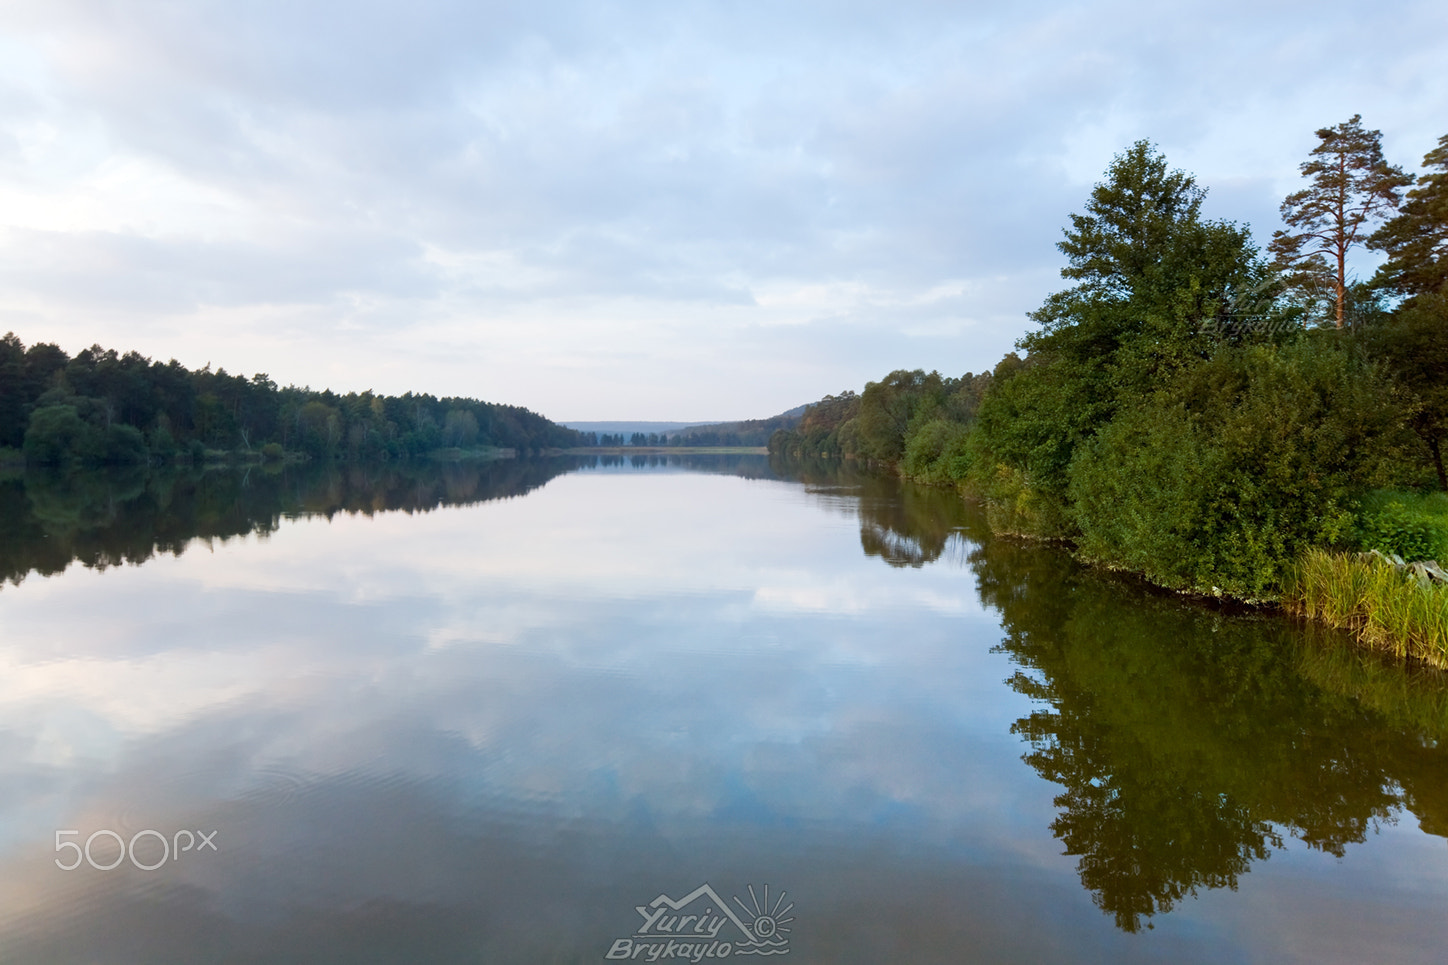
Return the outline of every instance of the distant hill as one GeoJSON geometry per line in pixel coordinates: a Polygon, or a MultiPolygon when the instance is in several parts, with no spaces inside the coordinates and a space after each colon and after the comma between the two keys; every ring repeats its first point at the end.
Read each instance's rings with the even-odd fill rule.
{"type": "Polygon", "coordinates": [[[559,423],[568,428],[585,433],[616,434],[631,435],[636,432],[661,434],[679,432],[699,424],[684,422],[637,421],[576,421],[559,423]]]}
{"type": "Polygon", "coordinates": [[[600,421],[577,421],[560,424],[587,435],[594,434],[602,445],[733,446],[765,446],[775,430],[793,428],[809,406],[802,405],[775,416],[764,419],[711,423],[600,421]]]}

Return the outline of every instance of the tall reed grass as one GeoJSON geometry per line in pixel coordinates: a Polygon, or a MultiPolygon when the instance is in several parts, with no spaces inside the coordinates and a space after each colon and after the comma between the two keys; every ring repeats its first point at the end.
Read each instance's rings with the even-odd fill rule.
{"type": "Polygon", "coordinates": [[[1362,642],[1395,655],[1420,660],[1439,668],[1448,669],[1448,585],[1422,582],[1385,560],[1344,555],[1313,549],[1304,556],[1289,580],[1283,600],[1289,609],[1330,625],[1353,630],[1362,642]]]}

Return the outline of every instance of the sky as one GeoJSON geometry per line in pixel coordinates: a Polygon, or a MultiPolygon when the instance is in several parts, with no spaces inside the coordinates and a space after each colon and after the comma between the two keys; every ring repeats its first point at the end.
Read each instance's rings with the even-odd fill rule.
{"type": "Polygon", "coordinates": [[[557,420],[761,418],[909,367],[955,375],[988,369],[1032,326],[1025,315],[1063,285],[1056,242],[1116,153],[1145,137],[1208,189],[1207,216],[1248,223],[1264,247],[1320,129],[1360,113],[1392,161],[1413,172],[1448,124],[1448,4],[1423,2],[993,4],[921,0],[764,3],[627,0],[312,2],[305,0],[0,0],[0,330],[74,351],[94,344],[322,389],[462,395],[526,406],[557,420]]]}

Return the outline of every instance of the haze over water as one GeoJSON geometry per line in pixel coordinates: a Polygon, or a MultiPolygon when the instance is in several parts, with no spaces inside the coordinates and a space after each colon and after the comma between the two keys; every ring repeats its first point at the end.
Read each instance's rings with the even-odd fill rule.
{"type": "Polygon", "coordinates": [[[0,594],[0,962],[594,962],[642,925],[638,906],[710,885],[723,899],[788,893],[787,962],[1433,962],[1448,943],[1448,689],[1440,675],[1408,673],[1274,615],[1223,613],[1080,568],[1059,550],[991,538],[979,512],[951,495],[825,466],[790,467],[741,458],[513,463],[389,476],[263,476],[94,483],[0,482],[5,577],[0,594]],[[103,829],[126,841],[148,828],[129,861],[105,834],[73,871],[55,833],[81,844],[103,829]],[[161,854],[182,830],[213,835],[214,848],[161,854]],[[65,563],[71,558],[138,562],[100,569],[65,563]]]}

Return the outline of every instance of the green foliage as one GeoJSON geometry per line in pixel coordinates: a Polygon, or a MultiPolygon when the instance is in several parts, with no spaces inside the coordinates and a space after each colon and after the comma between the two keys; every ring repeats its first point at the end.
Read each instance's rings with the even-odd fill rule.
{"type": "Polygon", "coordinates": [[[1069,367],[1068,379],[1085,401],[1098,403],[1097,421],[1109,419],[1115,399],[1147,390],[1179,368],[1205,358],[1217,343],[1218,322],[1249,292],[1259,292],[1265,272],[1246,229],[1227,222],[1200,220],[1200,208],[1206,192],[1185,172],[1168,170],[1165,158],[1142,140],[1114,159],[1103,182],[1094,187],[1083,214],[1071,214],[1072,226],[1058,246],[1070,261],[1060,274],[1078,284],[1051,296],[1031,317],[1042,329],[1021,339],[1020,346],[1046,364],[1059,362],[1069,367]]]}
{"type": "Polygon", "coordinates": [[[1057,502],[1064,501],[1068,469],[1077,447],[1104,423],[1115,404],[1101,395],[1102,381],[1085,373],[1090,367],[1059,359],[1044,362],[1034,357],[1023,364],[1012,355],[998,366],[993,387],[982,402],[969,445],[975,463],[987,477],[998,477],[997,467],[1006,466],[1021,478],[1022,484],[1045,494],[1057,502]]]}
{"type": "Polygon", "coordinates": [[[997,533],[1048,539],[1068,539],[1076,535],[1076,525],[1064,500],[1055,493],[1034,485],[1023,471],[998,462],[991,468],[979,466],[970,474],[968,489],[985,500],[989,525],[997,533]]]}
{"type": "Polygon", "coordinates": [[[149,454],[142,433],[132,425],[114,424],[104,431],[102,462],[109,464],[143,464],[147,462],[149,454]]]}
{"type": "Polygon", "coordinates": [[[942,485],[964,477],[969,459],[964,446],[965,428],[974,420],[991,383],[990,372],[950,379],[935,372],[897,370],[878,382],[869,382],[862,396],[848,391],[809,406],[794,427],[775,431],[768,440],[770,452],[796,459],[823,456],[858,456],[882,462],[911,477],[942,485]],[[946,460],[940,463],[943,429],[935,423],[948,423],[960,431],[951,431],[946,460]],[[916,440],[920,432],[928,432],[929,438],[916,440]]]}
{"type": "Polygon", "coordinates": [[[652,444],[674,447],[756,447],[769,445],[776,433],[782,431],[789,433],[800,420],[798,412],[793,410],[770,418],[694,426],[676,432],[659,434],[652,444]]]}
{"type": "Polygon", "coordinates": [[[169,420],[162,418],[147,436],[145,440],[146,446],[151,455],[165,462],[174,459],[180,450],[169,427],[169,420]]]}
{"type": "Polygon", "coordinates": [[[902,464],[903,471],[909,478],[932,485],[952,484],[964,480],[971,466],[971,455],[967,447],[967,427],[958,422],[940,416],[924,423],[909,436],[902,464]]]}
{"type": "Polygon", "coordinates": [[[27,394],[25,383],[25,350],[23,345],[13,333],[8,333],[0,342],[0,447],[20,446],[23,442],[25,431],[27,394]]]}
{"type": "Polygon", "coordinates": [[[1448,292],[1421,294],[1392,316],[1366,330],[1362,336],[1365,347],[1372,356],[1381,360],[1395,380],[1411,394],[1413,405],[1408,411],[1410,426],[1423,443],[1422,458],[1435,470],[1440,489],[1448,492],[1448,472],[1445,468],[1444,449],[1448,442],[1448,292]]]}
{"type": "Polygon", "coordinates": [[[925,412],[927,418],[944,405],[949,391],[945,381],[937,372],[895,370],[879,382],[868,382],[861,397],[856,423],[860,453],[864,456],[892,464],[899,462],[905,454],[906,436],[917,417],[925,412]]]}
{"type": "Polygon", "coordinates": [[[27,462],[39,466],[65,465],[73,461],[99,455],[99,445],[95,429],[80,418],[76,407],[72,405],[48,405],[33,411],[24,438],[23,449],[27,462]]]}
{"type": "Polygon", "coordinates": [[[1342,545],[1351,538],[1355,495],[1391,477],[1393,460],[1402,453],[1392,444],[1401,415],[1386,384],[1327,337],[1280,348],[1260,346],[1229,350],[1178,377],[1170,386],[1126,411],[1101,434],[1072,467],[1070,494],[1085,556],[1140,571],[1166,586],[1222,591],[1247,598],[1274,597],[1293,562],[1309,547],[1342,545]]]}
{"type": "Polygon", "coordinates": [[[1364,498],[1358,513],[1357,541],[1361,548],[1399,556],[1407,561],[1422,560],[1448,561],[1448,495],[1437,493],[1428,496],[1387,490],[1374,492],[1364,498]]]}
{"type": "Polygon", "coordinates": [[[279,443],[273,442],[269,442],[261,447],[261,455],[264,462],[277,462],[283,460],[285,456],[285,452],[283,448],[279,443]]]}
{"type": "Polygon", "coordinates": [[[1448,134],[1438,140],[1438,146],[1423,157],[1423,166],[1431,172],[1419,178],[1416,187],[1409,191],[1399,213],[1387,222],[1367,240],[1368,246],[1386,252],[1388,257],[1373,280],[1374,284],[1411,297],[1429,294],[1448,295],[1448,134]]]}
{"type": "Polygon", "coordinates": [[[0,339],[0,446],[22,446],[36,412],[55,407],[71,408],[80,425],[59,413],[49,413],[36,431],[32,449],[41,464],[127,462],[148,458],[172,459],[183,450],[202,460],[206,449],[251,453],[269,443],[328,459],[370,460],[422,457],[446,443],[529,450],[576,445],[580,435],[521,408],[462,398],[439,399],[430,395],[378,396],[369,391],[344,395],[294,387],[280,388],[263,372],[248,378],[208,367],[192,372],[177,362],[155,363],[132,351],[123,355],[94,345],[71,358],[54,345],[40,344],[27,348],[11,333],[0,339]],[[147,454],[141,454],[129,429],[137,430],[147,454]]]}
{"type": "Polygon", "coordinates": [[[83,418],[76,405],[50,404],[34,410],[23,443],[27,462],[39,466],[50,466],[118,464],[142,464],[148,460],[148,451],[142,433],[132,426],[117,424],[102,428],[83,418]]]}
{"type": "Polygon", "coordinates": [[[1201,363],[1226,342],[1270,341],[1225,324],[1262,288],[1264,270],[1245,228],[1199,218],[1204,193],[1187,173],[1169,170],[1163,156],[1142,140],[1114,159],[1103,182],[1094,187],[1083,214],[1074,214],[1059,248],[1070,260],[1062,275],[1078,284],[1052,296],[1031,316],[1041,327],[1018,343],[1031,354],[1024,362],[1011,356],[1004,360],[979,408],[977,427],[969,443],[977,467],[974,488],[986,492],[1010,491],[1012,530],[1034,518],[1046,521],[1052,534],[1070,533],[1067,496],[1071,466],[1078,453],[1126,407],[1131,406],[1182,371],[1201,363]],[[1027,492],[1037,507],[1031,514],[1020,510],[1027,492]]]}

